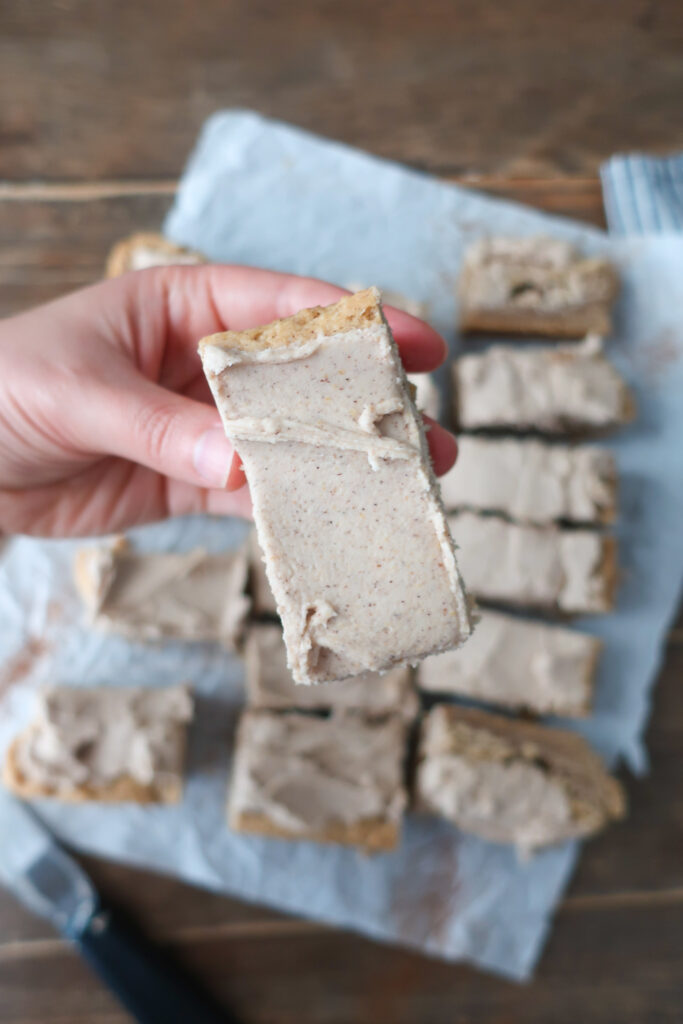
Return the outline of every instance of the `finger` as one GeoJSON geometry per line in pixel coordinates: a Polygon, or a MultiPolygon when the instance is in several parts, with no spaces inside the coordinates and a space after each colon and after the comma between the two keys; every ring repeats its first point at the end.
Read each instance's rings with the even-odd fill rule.
{"type": "Polygon", "coordinates": [[[248,519],[253,519],[252,505],[249,491],[247,487],[231,492],[223,490],[202,489],[176,481],[170,481],[167,490],[167,515],[174,516],[203,513],[221,516],[231,516],[248,519]]]}
{"type": "Polygon", "coordinates": [[[214,406],[176,394],[148,380],[131,367],[114,369],[108,382],[97,389],[75,414],[78,436],[76,440],[84,450],[118,456],[153,470],[163,476],[182,481],[196,487],[234,490],[243,485],[243,474],[234,464],[236,457],[233,448],[226,437],[217,411],[214,406]]]}
{"type": "Polygon", "coordinates": [[[435,474],[439,476],[445,475],[456,462],[458,450],[457,441],[454,435],[428,416],[423,415],[427,440],[435,474]]]}
{"type": "MultiPolygon", "coordinates": [[[[349,293],[343,289],[319,280],[241,266],[211,265],[196,267],[165,267],[130,275],[128,287],[141,290],[137,302],[142,309],[149,303],[149,289],[157,292],[156,301],[167,302],[171,342],[193,359],[197,343],[203,336],[228,329],[243,330],[289,316],[305,308],[330,305],[349,293]]],[[[446,342],[431,326],[405,312],[386,306],[385,312],[408,372],[427,372],[440,366],[447,354],[446,342]]]]}

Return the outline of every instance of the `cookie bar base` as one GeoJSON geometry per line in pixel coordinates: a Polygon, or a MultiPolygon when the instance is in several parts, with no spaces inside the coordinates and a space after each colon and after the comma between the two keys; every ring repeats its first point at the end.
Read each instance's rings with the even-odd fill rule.
{"type": "Polygon", "coordinates": [[[230,826],[235,831],[264,837],[357,847],[368,853],[389,852],[397,847],[400,837],[400,829],[396,823],[378,819],[367,820],[349,825],[341,823],[330,823],[324,829],[305,833],[289,831],[274,824],[264,815],[246,812],[241,812],[230,817],[230,826]]]}
{"type": "Polygon", "coordinates": [[[17,765],[16,750],[21,740],[20,735],[10,745],[6,754],[3,766],[3,783],[10,792],[22,799],[52,798],[64,803],[78,803],[87,802],[151,804],[155,803],[172,804],[179,803],[182,798],[183,788],[181,779],[144,785],[129,776],[121,777],[105,785],[95,787],[83,785],[57,790],[31,782],[23,776],[17,765]]]}
{"type": "Polygon", "coordinates": [[[192,265],[206,263],[205,257],[197,251],[173,243],[160,234],[151,232],[140,232],[121,240],[113,246],[107,258],[105,274],[106,278],[115,278],[133,269],[140,269],[135,267],[135,253],[141,250],[145,252],[144,267],[171,265],[176,263],[192,265]]]}
{"type": "Polygon", "coordinates": [[[556,337],[564,339],[581,338],[588,334],[609,335],[612,330],[612,322],[609,308],[601,304],[587,306],[575,311],[566,311],[553,315],[509,308],[497,310],[471,309],[464,305],[461,310],[460,328],[463,333],[474,334],[497,334],[524,335],[542,338],[556,337]]]}

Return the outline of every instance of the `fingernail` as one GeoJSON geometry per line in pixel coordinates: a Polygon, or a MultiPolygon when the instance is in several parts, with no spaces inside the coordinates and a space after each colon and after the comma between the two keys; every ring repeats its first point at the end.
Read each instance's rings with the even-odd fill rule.
{"type": "Polygon", "coordinates": [[[201,436],[196,443],[194,451],[194,466],[197,472],[206,483],[208,487],[219,489],[225,488],[231,468],[234,451],[232,446],[226,437],[222,427],[216,427],[208,430],[201,436]]]}

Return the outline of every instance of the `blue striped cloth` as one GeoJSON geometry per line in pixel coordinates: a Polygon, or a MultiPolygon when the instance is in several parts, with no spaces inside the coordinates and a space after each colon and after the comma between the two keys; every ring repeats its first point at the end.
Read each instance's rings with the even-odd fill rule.
{"type": "Polygon", "coordinates": [[[615,156],[601,166],[600,172],[608,227],[612,235],[623,235],[674,232],[683,231],[683,153],[660,158],[631,154],[615,156]]]}

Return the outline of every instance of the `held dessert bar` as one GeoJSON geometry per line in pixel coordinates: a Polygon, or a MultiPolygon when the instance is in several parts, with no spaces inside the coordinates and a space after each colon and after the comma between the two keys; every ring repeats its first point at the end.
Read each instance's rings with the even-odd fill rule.
{"type": "Polygon", "coordinates": [[[93,688],[61,687],[48,690],[41,695],[37,719],[11,743],[4,765],[4,782],[11,791],[22,798],[51,797],[64,801],[149,802],[174,803],[181,799],[187,727],[193,716],[193,702],[188,686],[145,689],[126,687],[93,688]]]}
{"type": "Polygon", "coordinates": [[[493,237],[479,240],[466,251],[458,284],[460,323],[462,331],[571,337],[581,337],[587,333],[608,334],[611,330],[611,307],[618,291],[619,283],[615,268],[604,258],[583,258],[572,245],[564,240],[541,237],[515,238],[493,237]]]}
{"type": "Polygon", "coordinates": [[[529,430],[552,434],[601,432],[625,424],[633,418],[635,410],[633,399],[621,375],[604,356],[600,339],[588,336],[583,342],[549,346],[519,347],[496,345],[479,354],[467,354],[454,361],[454,416],[461,430],[506,429],[516,431],[529,430]]]}
{"type": "Polygon", "coordinates": [[[276,624],[255,624],[249,629],[245,645],[245,664],[248,706],[256,708],[276,709],[350,709],[361,710],[367,714],[378,715],[394,712],[409,721],[417,715],[418,705],[411,669],[407,665],[396,666],[385,673],[365,673],[342,682],[325,683],[319,686],[305,687],[295,685],[288,667],[281,627],[276,624]]]}
{"type": "Polygon", "coordinates": [[[420,689],[429,693],[451,694],[505,707],[528,710],[538,714],[552,714],[566,716],[584,716],[590,712],[596,667],[602,643],[598,638],[563,627],[536,622],[484,609],[472,637],[464,648],[425,659],[417,669],[417,682],[420,689]]]}
{"type": "Polygon", "coordinates": [[[452,705],[437,705],[425,717],[422,726],[416,784],[416,808],[448,818],[463,830],[494,842],[514,844],[525,853],[566,840],[591,835],[625,814],[625,798],[619,783],[607,774],[600,759],[579,735],[452,705]]]}
{"type": "Polygon", "coordinates": [[[206,263],[206,259],[201,253],[176,244],[155,233],[136,233],[120,241],[113,247],[108,256],[105,273],[108,278],[117,277],[129,271],[141,270],[164,265],[193,265],[206,263]]]}
{"type": "Polygon", "coordinates": [[[457,464],[439,481],[446,510],[467,509],[498,513],[515,521],[542,524],[558,521],[581,524],[613,523],[616,516],[617,494],[617,471],[614,455],[605,449],[591,446],[553,445],[536,440],[502,439],[462,435],[460,439],[457,464]]]}
{"type": "Polygon", "coordinates": [[[614,538],[592,530],[565,530],[552,526],[541,527],[513,524],[499,517],[463,512],[448,517],[454,539],[461,549],[460,560],[462,571],[471,592],[476,598],[522,607],[549,609],[564,613],[585,614],[607,612],[613,608],[617,581],[616,546],[614,538]]]}
{"type": "Polygon", "coordinates": [[[241,637],[249,606],[245,591],[247,580],[247,558],[243,550],[212,555],[202,548],[185,553],[140,553],[131,549],[123,537],[112,542],[78,550],[74,564],[74,578],[92,625],[97,628],[122,634],[133,640],[154,641],[165,637],[188,641],[204,641],[221,643],[228,649],[234,649],[241,637]]]}
{"type": "Polygon", "coordinates": [[[296,683],[310,684],[387,668],[462,644],[471,632],[470,614],[427,449],[422,422],[412,402],[398,351],[382,314],[377,289],[368,289],[326,308],[309,309],[265,327],[210,336],[199,343],[203,365],[227,433],[242,460],[251,491],[255,520],[269,580],[283,625],[289,665],[296,683]]]}
{"type": "Polygon", "coordinates": [[[372,720],[353,713],[336,713],[327,719],[295,712],[247,711],[239,724],[229,798],[229,823],[234,830],[277,838],[298,839],[358,846],[369,852],[391,850],[398,844],[406,797],[403,781],[406,727],[399,715],[372,720]]]}

